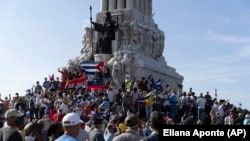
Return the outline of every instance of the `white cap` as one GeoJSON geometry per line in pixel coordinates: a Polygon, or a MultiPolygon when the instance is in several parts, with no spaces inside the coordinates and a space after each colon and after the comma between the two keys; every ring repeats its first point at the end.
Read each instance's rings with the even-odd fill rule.
{"type": "Polygon", "coordinates": [[[62,122],[63,126],[72,126],[77,125],[81,123],[83,123],[83,122],[80,118],[80,116],[76,113],[69,113],[67,114],[63,117],[62,122]]]}
{"type": "Polygon", "coordinates": [[[246,114],[245,117],[246,119],[250,118],[250,114],[246,114]]]}
{"type": "Polygon", "coordinates": [[[5,116],[5,118],[15,117],[19,117],[23,116],[23,114],[19,112],[15,109],[8,109],[10,110],[6,111],[5,116]]]}

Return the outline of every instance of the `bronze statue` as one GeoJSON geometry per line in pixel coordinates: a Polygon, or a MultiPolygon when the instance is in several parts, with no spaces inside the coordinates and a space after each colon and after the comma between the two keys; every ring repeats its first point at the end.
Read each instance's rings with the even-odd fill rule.
{"type": "Polygon", "coordinates": [[[112,17],[110,12],[108,10],[106,13],[106,18],[105,23],[101,24],[93,22],[92,19],[93,18],[90,18],[91,24],[95,25],[94,26],[94,30],[99,32],[102,33],[102,37],[100,37],[97,43],[97,53],[108,54],[112,54],[112,40],[115,40],[115,33],[118,29],[119,25],[118,23],[112,20],[112,17]]]}

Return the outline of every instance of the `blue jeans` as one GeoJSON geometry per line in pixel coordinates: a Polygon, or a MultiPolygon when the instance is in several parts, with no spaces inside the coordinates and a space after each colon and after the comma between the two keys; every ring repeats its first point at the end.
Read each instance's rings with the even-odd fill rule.
{"type": "Polygon", "coordinates": [[[204,111],[204,108],[198,108],[198,113],[197,111],[198,116],[197,114],[197,119],[201,119],[200,118],[204,111]]]}
{"type": "Polygon", "coordinates": [[[152,105],[148,106],[145,107],[146,111],[146,120],[148,120],[150,116],[150,114],[151,114],[153,109],[152,105]]]}

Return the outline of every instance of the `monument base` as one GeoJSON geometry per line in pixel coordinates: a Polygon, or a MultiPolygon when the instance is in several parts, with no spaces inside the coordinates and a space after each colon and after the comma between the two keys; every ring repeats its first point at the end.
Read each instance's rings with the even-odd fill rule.
{"type": "Polygon", "coordinates": [[[138,58],[136,58],[133,70],[133,76],[137,79],[141,79],[142,77],[146,77],[151,75],[154,79],[155,82],[161,79],[163,86],[166,86],[166,84],[170,85],[172,87],[176,86],[178,82],[178,84],[182,84],[184,77],[177,73],[175,68],[168,66],[163,56],[160,60],[157,60],[147,57],[143,55],[139,55],[138,58]],[[139,65],[138,65],[137,61],[140,61],[139,65]]]}
{"type": "Polygon", "coordinates": [[[94,57],[94,61],[97,62],[103,62],[101,61],[106,62],[113,56],[110,54],[95,54],[94,57]]]}

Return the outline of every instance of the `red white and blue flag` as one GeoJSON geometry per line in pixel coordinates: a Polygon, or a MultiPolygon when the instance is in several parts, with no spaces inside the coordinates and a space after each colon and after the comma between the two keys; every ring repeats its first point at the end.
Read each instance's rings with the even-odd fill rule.
{"type": "Polygon", "coordinates": [[[152,76],[150,82],[151,80],[151,84],[154,89],[161,90],[163,86],[162,81],[160,78],[159,80],[155,82],[153,77],[152,76]]]}
{"type": "Polygon", "coordinates": [[[159,80],[155,82],[155,88],[159,90],[160,89],[162,89],[163,85],[161,79],[159,79],[159,80]]]}
{"type": "Polygon", "coordinates": [[[104,64],[104,62],[83,62],[85,63],[81,63],[81,69],[84,70],[85,73],[89,75],[93,75],[97,72],[101,72],[103,68],[104,64]]]}

